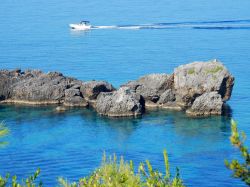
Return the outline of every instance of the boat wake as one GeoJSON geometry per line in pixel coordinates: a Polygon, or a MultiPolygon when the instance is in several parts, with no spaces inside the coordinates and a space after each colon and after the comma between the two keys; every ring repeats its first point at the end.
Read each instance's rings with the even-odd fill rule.
{"type": "Polygon", "coordinates": [[[181,28],[196,29],[215,29],[219,30],[226,29],[250,29],[250,19],[248,20],[235,20],[217,21],[213,21],[193,22],[182,22],[162,23],[149,24],[131,25],[120,25],[100,26],[92,26],[91,29],[130,29],[134,30],[143,29],[177,29],[181,28]]]}

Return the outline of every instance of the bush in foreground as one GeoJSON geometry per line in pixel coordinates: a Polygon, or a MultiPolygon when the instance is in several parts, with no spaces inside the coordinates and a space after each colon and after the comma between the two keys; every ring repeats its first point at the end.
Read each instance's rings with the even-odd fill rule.
{"type": "Polygon", "coordinates": [[[227,167],[228,168],[233,171],[233,177],[238,178],[245,182],[245,184],[249,185],[250,187],[250,155],[248,151],[248,148],[244,145],[245,139],[246,141],[246,136],[242,131],[241,135],[238,131],[236,122],[233,119],[231,122],[231,135],[230,140],[233,146],[234,146],[240,150],[242,157],[244,161],[245,162],[241,163],[237,160],[233,160],[230,162],[226,160],[225,163],[227,167]]]}
{"type": "Polygon", "coordinates": [[[171,173],[170,175],[168,156],[166,151],[164,149],[164,157],[166,172],[165,176],[159,171],[153,169],[149,161],[147,159],[146,163],[141,163],[138,169],[138,172],[135,172],[132,160],[131,162],[126,162],[122,157],[118,162],[116,156],[111,157],[107,159],[104,153],[102,164],[101,164],[100,168],[94,171],[92,175],[85,177],[81,179],[77,182],[70,183],[66,180],[62,178],[59,178],[59,182],[61,186],[66,187],[78,187],[76,186],[83,187],[128,187],[126,186],[133,187],[184,187],[183,182],[179,175],[179,171],[178,168],[175,177],[171,178],[171,173]]]}
{"type": "Polygon", "coordinates": [[[15,187],[42,187],[42,182],[41,182],[37,185],[35,181],[40,173],[40,169],[38,169],[33,175],[25,179],[20,180],[23,182],[18,182],[17,177],[18,176],[14,176],[10,178],[10,176],[8,174],[4,177],[0,176],[0,187],[4,187],[8,186],[15,187]]]}

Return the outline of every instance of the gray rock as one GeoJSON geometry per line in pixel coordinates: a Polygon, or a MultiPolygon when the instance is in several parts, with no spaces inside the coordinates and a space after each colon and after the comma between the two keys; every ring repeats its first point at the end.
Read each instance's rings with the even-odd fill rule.
{"type": "Polygon", "coordinates": [[[177,103],[181,106],[186,107],[190,107],[195,99],[197,97],[205,93],[216,91],[221,95],[223,101],[230,99],[234,83],[234,78],[229,72],[224,65],[216,60],[212,61],[206,62],[196,62],[180,66],[174,70],[174,86],[176,93],[176,97],[177,103]]]}
{"type": "Polygon", "coordinates": [[[103,115],[112,116],[112,117],[131,116],[137,116],[142,114],[144,110],[144,103],[142,98],[138,93],[137,95],[134,91],[127,87],[123,87],[118,90],[113,92],[104,93],[103,91],[97,98],[96,108],[97,112],[103,115]]]}
{"type": "Polygon", "coordinates": [[[115,90],[115,89],[112,85],[105,81],[87,81],[89,82],[85,82],[81,85],[81,89],[80,89],[82,94],[86,100],[96,100],[98,95],[102,92],[111,92],[115,90]]]}
{"type": "Polygon", "coordinates": [[[170,89],[172,89],[173,85],[173,75],[161,74],[152,74],[141,77],[139,80],[133,81],[131,81],[124,85],[121,86],[129,87],[137,93],[143,96],[143,97],[148,105],[152,105],[158,101],[163,93],[167,90],[170,89]]]}
{"type": "Polygon", "coordinates": [[[222,113],[223,102],[221,96],[221,95],[216,92],[211,92],[209,93],[205,93],[202,95],[196,98],[192,105],[192,107],[185,112],[188,114],[194,116],[198,116],[217,115],[221,115],[222,113]]]}
{"type": "Polygon", "coordinates": [[[38,70],[29,70],[22,72],[19,70],[12,71],[2,70],[0,73],[0,97],[3,102],[23,103],[30,104],[54,104],[65,103],[65,105],[76,106],[87,106],[86,102],[83,98],[80,93],[80,87],[82,83],[81,81],[71,78],[63,76],[61,73],[55,72],[50,72],[46,74],[38,70]]]}
{"type": "Polygon", "coordinates": [[[161,94],[160,98],[157,103],[159,107],[169,109],[178,110],[182,110],[182,108],[176,104],[176,100],[174,91],[171,89],[166,90],[163,94],[161,94]]]}
{"type": "Polygon", "coordinates": [[[167,90],[162,94],[161,95],[159,101],[158,99],[158,104],[172,103],[175,102],[176,98],[175,97],[175,92],[174,94],[173,90],[169,89],[167,90]]]}
{"type": "Polygon", "coordinates": [[[67,89],[65,92],[65,96],[64,105],[69,106],[84,106],[84,107],[88,106],[88,104],[82,96],[81,98],[81,94],[79,89],[70,88],[72,89],[67,89]]]}
{"type": "Polygon", "coordinates": [[[0,101],[2,100],[9,99],[10,97],[11,90],[11,86],[18,81],[18,77],[20,76],[21,72],[21,70],[8,71],[6,70],[1,70],[0,73],[0,101]]]}
{"type": "Polygon", "coordinates": [[[64,97],[64,92],[68,86],[67,82],[70,81],[65,77],[62,74],[54,72],[55,73],[41,74],[35,74],[38,72],[29,72],[26,74],[24,74],[24,77],[20,77],[20,81],[18,81],[14,84],[12,85],[11,98],[12,100],[16,101],[20,101],[24,102],[25,101],[32,103],[38,103],[36,104],[43,103],[61,103],[64,97]]]}
{"type": "Polygon", "coordinates": [[[96,109],[98,113],[109,116],[134,116],[141,115],[144,111],[145,107],[157,107],[186,110],[187,113],[193,115],[202,115],[221,114],[223,103],[230,99],[234,83],[234,78],[224,66],[223,64],[215,60],[207,62],[196,62],[180,66],[174,70],[174,74],[170,75],[164,74],[152,74],[144,76],[135,81],[131,81],[126,84],[121,86],[119,90],[115,91],[114,87],[106,81],[93,81],[85,82],[72,78],[63,76],[61,73],[53,72],[46,74],[38,70],[28,70],[24,72],[20,70],[6,71],[8,70],[0,70],[0,103],[8,102],[34,104],[61,104],[65,106],[92,106],[96,109]]]}

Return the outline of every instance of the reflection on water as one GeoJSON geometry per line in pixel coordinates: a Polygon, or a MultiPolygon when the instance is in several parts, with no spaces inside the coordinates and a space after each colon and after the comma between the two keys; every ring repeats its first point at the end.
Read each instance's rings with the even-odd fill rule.
{"type": "MultiPolygon", "coordinates": [[[[231,147],[228,140],[230,133],[230,117],[226,116],[219,116],[203,118],[191,118],[185,115],[185,113],[166,110],[154,110],[148,111],[142,118],[110,118],[98,115],[94,110],[86,109],[72,108],[62,113],[55,112],[55,106],[40,106],[0,105],[0,120],[5,120],[7,125],[11,129],[11,134],[6,139],[10,144],[4,149],[0,150],[0,154],[2,161],[7,164],[1,166],[1,172],[9,172],[24,176],[28,175],[28,173],[38,167],[42,169],[42,178],[46,179],[46,183],[51,185],[56,183],[55,178],[62,175],[75,180],[79,177],[87,174],[99,164],[103,151],[120,155],[124,155],[128,159],[133,159],[136,164],[146,159],[152,160],[153,165],[159,167],[163,170],[162,150],[166,148],[169,153],[172,166],[179,166],[182,170],[184,179],[189,182],[194,176],[194,172],[200,172],[204,170],[199,165],[205,164],[203,159],[206,159],[206,164],[210,164],[214,166],[207,173],[217,170],[224,173],[224,169],[223,160],[230,155],[231,147]],[[192,159],[192,164],[186,161],[192,159]]],[[[196,176],[196,182],[202,181],[203,177],[196,176]]]]}
{"type": "MultiPolygon", "coordinates": [[[[225,111],[223,116],[201,117],[191,117],[187,116],[184,112],[174,111],[163,109],[154,109],[149,111],[141,117],[133,118],[111,118],[97,114],[93,109],[81,108],[69,108],[64,112],[58,112],[55,110],[56,106],[33,106],[11,105],[0,105],[0,121],[10,121],[10,123],[26,123],[34,120],[43,119],[49,120],[48,125],[56,126],[58,120],[66,119],[70,117],[72,118],[76,117],[80,118],[78,122],[83,123],[84,128],[86,126],[94,128],[95,127],[104,126],[120,133],[127,136],[133,133],[136,129],[142,125],[147,126],[153,125],[154,126],[170,126],[178,134],[189,136],[196,134],[198,135],[203,131],[207,132],[209,129],[213,132],[226,132],[230,131],[230,127],[229,123],[232,115],[232,111],[229,105],[226,105],[225,111]]],[[[36,128],[40,127],[35,126],[36,128]]]]}

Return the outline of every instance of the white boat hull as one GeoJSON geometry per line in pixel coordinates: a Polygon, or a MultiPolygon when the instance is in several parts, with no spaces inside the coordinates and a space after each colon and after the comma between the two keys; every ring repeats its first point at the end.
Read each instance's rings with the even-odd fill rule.
{"type": "Polygon", "coordinates": [[[71,29],[78,30],[87,30],[91,29],[91,25],[77,24],[71,24],[69,25],[71,29]]]}

